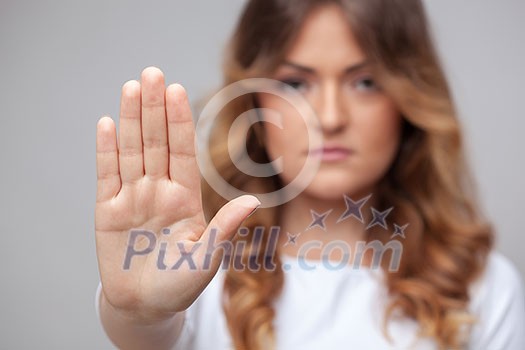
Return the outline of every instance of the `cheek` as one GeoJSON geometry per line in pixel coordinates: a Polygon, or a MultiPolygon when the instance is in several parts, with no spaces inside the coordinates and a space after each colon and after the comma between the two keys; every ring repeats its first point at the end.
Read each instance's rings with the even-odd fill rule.
{"type": "Polygon", "coordinates": [[[277,142],[287,146],[287,148],[291,150],[308,147],[308,134],[309,130],[306,125],[303,119],[293,111],[289,111],[288,113],[281,113],[280,121],[280,125],[275,124],[266,120],[265,119],[264,128],[267,136],[267,140],[270,144],[277,142]]]}
{"type": "Polygon", "coordinates": [[[262,115],[265,138],[264,143],[271,158],[280,157],[292,159],[308,147],[308,129],[302,116],[293,106],[282,99],[278,97],[265,94],[259,97],[259,106],[263,108],[262,115]],[[276,122],[281,125],[275,125],[276,122]]]}
{"type": "Polygon", "coordinates": [[[268,154],[271,160],[281,157],[283,168],[283,172],[288,173],[288,177],[293,177],[301,169],[305,159],[309,144],[308,141],[308,131],[304,122],[300,116],[292,110],[286,111],[281,109],[282,117],[282,128],[274,124],[267,122],[264,123],[264,131],[265,137],[264,142],[268,154]]]}
{"type": "Polygon", "coordinates": [[[366,161],[372,167],[379,171],[386,170],[392,162],[400,143],[402,118],[398,112],[391,103],[386,102],[370,106],[355,114],[359,116],[355,120],[352,134],[357,141],[357,149],[362,156],[362,161],[366,161]]]}

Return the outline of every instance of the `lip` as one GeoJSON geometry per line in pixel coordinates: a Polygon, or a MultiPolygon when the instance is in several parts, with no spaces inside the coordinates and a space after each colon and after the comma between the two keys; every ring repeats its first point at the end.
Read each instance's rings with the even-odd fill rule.
{"type": "Polygon", "coordinates": [[[344,160],[354,153],[351,149],[345,147],[339,146],[326,146],[321,148],[312,150],[311,155],[315,157],[320,157],[322,162],[335,162],[344,160]]]}

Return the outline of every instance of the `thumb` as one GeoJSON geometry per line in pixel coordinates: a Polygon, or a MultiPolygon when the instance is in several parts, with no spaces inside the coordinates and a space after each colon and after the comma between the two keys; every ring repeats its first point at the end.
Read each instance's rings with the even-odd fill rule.
{"type": "Polygon", "coordinates": [[[255,196],[249,195],[243,195],[232,200],[223,206],[212,219],[201,238],[201,241],[206,242],[210,239],[210,234],[212,230],[215,231],[217,241],[221,242],[225,240],[231,240],[238,229],[244,221],[248,217],[259,207],[261,203],[255,196]]]}

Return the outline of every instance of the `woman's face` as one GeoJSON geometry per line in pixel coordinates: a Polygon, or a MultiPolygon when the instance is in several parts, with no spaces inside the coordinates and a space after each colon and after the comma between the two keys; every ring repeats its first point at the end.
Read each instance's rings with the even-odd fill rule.
{"type": "MultiPolygon", "coordinates": [[[[344,194],[352,196],[366,195],[374,190],[375,185],[389,168],[396,154],[400,141],[401,117],[393,102],[376,84],[364,53],[356,41],[340,8],[335,5],[325,5],[313,11],[304,23],[296,41],[281,64],[270,78],[285,82],[303,95],[316,113],[320,124],[314,127],[322,133],[324,146],[313,153],[321,160],[319,171],[304,192],[312,196],[325,199],[334,199],[344,194]]],[[[290,183],[302,169],[308,154],[308,145],[307,129],[315,126],[305,124],[297,110],[276,95],[259,94],[258,99],[259,106],[276,111],[282,115],[282,129],[270,123],[265,123],[265,144],[269,157],[273,160],[282,157],[282,171],[279,175],[285,184],[290,183]]]]}

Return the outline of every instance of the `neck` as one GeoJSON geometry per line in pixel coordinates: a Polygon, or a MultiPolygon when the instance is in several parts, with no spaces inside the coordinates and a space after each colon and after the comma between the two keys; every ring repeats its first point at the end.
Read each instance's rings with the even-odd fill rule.
{"type": "MultiPolygon", "coordinates": [[[[373,195],[361,206],[362,221],[354,216],[348,216],[347,206],[343,195],[339,198],[329,200],[316,198],[303,193],[291,201],[283,205],[281,215],[281,228],[279,242],[280,251],[284,254],[292,256],[302,256],[306,258],[318,260],[322,258],[323,248],[329,243],[335,241],[341,241],[353,248],[358,241],[366,241],[366,226],[371,217],[370,209],[373,205],[375,200],[373,195]],[[306,250],[307,243],[316,248],[306,250]],[[295,242],[290,236],[295,237],[295,242]],[[310,242],[315,241],[315,246],[310,242]]],[[[340,249],[330,249],[329,258],[338,259],[343,256],[340,249]]],[[[368,196],[371,192],[364,193],[347,195],[356,202],[368,196]]]]}

